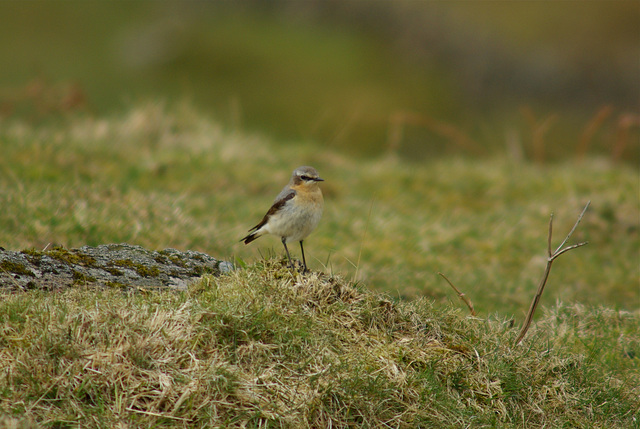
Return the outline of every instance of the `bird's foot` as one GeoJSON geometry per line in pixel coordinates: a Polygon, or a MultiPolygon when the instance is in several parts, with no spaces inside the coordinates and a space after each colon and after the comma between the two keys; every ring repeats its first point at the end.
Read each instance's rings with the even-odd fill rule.
{"type": "Polygon", "coordinates": [[[287,267],[292,270],[299,272],[301,274],[307,274],[311,272],[301,261],[297,260],[293,260],[287,264],[287,267]]]}

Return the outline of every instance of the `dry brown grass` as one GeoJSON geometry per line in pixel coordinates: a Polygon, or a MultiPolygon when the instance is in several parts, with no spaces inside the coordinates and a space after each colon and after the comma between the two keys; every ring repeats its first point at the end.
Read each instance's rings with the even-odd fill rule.
{"type": "Polygon", "coordinates": [[[1,305],[0,412],[5,418],[0,427],[39,425],[58,427],[403,427],[529,427],[556,426],[629,427],[636,422],[640,381],[637,356],[640,346],[634,334],[640,326],[639,314],[561,306],[543,316],[524,346],[512,347],[516,332],[506,320],[463,317],[460,310],[435,309],[425,300],[401,304],[335,277],[314,273],[304,277],[285,268],[283,260],[270,260],[218,278],[207,277],[184,292],[160,292],[129,294],[116,290],[71,289],[57,294],[33,292],[4,296],[1,305]],[[589,341],[597,331],[599,344],[589,341]]]}

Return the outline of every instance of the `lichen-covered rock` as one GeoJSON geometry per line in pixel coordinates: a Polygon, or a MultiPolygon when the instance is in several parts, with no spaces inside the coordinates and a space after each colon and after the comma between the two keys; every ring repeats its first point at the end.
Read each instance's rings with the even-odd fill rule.
{"type": "Polygon", "coordinates": [[[26,250],[19,252],[0,249],[0,287],[18,290],[36,289],[54,289],[74,285],[94,285],[122,287],[170,288],[185,289],[188,283],[205,274],[219,274],[233,269],[233,265],[225,261],[221,261],[201,252],[189,251],[182,252],[174,249],[167,249],[160,251],[152,251],[139,246],[124,244],[108,244],[95,247],[85,246],[75,249],[56,247],[44,251],[26,250]]]}

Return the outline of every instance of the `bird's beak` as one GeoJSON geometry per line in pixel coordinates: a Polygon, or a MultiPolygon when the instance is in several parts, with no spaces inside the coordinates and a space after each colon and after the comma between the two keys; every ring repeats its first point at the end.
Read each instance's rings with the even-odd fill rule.
{"type": "Polygon", "coordinates": [[[316,178],[312,180],[319,182],[319,181],[323,181],[325,180],[319,177],[316,178]]]}

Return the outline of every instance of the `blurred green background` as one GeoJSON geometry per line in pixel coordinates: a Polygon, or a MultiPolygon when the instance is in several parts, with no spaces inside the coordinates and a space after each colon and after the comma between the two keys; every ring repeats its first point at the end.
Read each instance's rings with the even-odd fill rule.
{"type": "Polygon", "coordinates": [[[147,100],[181,101],[185,98],[229,128],[258,131],[285,145],[308,140],[366,157],[391,152],[411,161],[442,155],[489,155],[507,151],[513,156],[542,162],[591,155],[604,156],[638,165],[640,158],[638,139],[640,88],[640,1],[545,2],[287,1],[67,1],[0,1],[0,117],[28,117],[34,124],[62,118],[69,112],[103,116],[147,100]]]}

